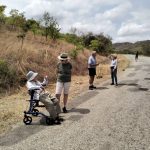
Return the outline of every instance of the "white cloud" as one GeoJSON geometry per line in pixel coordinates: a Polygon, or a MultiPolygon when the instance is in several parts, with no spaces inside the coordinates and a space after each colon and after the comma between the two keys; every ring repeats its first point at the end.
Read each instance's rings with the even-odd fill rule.
{"type": "Polygon", "coordinates": [[[132,42],[133,43],[139,41],[146,40],[150,39],[150,35],[146,35],[138,36],[140,35],[135,35],[133,36],[127,36],[123,37],[119,36],[114,39],[113,42],[113,43],[120,42],[132,42]]]}
{"type": "Polygon", "coordinates": [[[138,34],[138,35],[146,33],[149,33],[150,31],[150,25],[148,24],[141,24],[133,23],[129,23],[127,24],[123,24],[121,28],[119,29],[118,34],[120,36],[125,36],[134,35],[138,34]]]}
{"type": "Polygon", "coordinates": [[[149,22],[150,24],[150,9],[142,9],[144,10],[139,10],[135,11],[135,10],[131,13],[133,17],[133,20],[137,22],[149,22]]]}
{"type": "Polygon", "coordinates": [[[86,1],[80,0],[31,0],[1,0],[1,3],[9,7],[7,9],[7,14],[13,8],[17,9],[22,12],[24,11],[27,18],[43,16],[41,15],[46,11],[56,18],[62,29],[61,32],[68,32],[71,27],[75,27],[86,32],[91,31],[95,33],[99,33],[103,32],[111,36],[116,41],[133,41],[132,39],[136,40],[141,39],[149,38],[150,33],[149,28],[150,30],[150,11],[147,5],[149,0],[143,0],[142,3],[140,2],[129,0],[123,1],[125,0],[84,0],[86,1]]]}
{"type": "Polygon", "coordinates": [[[132,4],[130,2],[126,2],[117,6],[112,9],[108,10],[105,12],[104,12],[103,16],[104,18],[113,19],[123,17],[127,12],[128,14],[128,11],[132,8],[132,4]]]}

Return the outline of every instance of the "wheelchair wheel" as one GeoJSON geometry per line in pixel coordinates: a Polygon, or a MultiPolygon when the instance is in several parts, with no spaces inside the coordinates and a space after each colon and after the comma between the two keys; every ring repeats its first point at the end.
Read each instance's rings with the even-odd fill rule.
{"type": "Polygon", "coordinates": [[[49,125],[53,125],[54,123],[53,119],[52,119],[48,117],[46,117],[46,124],[49,125]]]}
{"type": "Polygon", "coordinates": [[[24,116],[23,122],[27,125],[30,125],[32,121],[32,117],[28,116],[24,116]]]}
{"type": "Polygon", "coordinates": [[[31,115],[35,116],[38,116],[39,110],[35,109],[31,110],[35,113],[31,115]]]}

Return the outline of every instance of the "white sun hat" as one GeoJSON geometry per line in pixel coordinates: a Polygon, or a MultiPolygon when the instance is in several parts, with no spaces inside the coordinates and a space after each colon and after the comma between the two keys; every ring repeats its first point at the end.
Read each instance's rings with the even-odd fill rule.
{"type": "Polygon", "coordinates": [[[29,71],[26,76],[28,81],[32,81],[38,74],[38,73],[31,71],[29,71]]]}
{"type": "Polygon", "coordinates": [[[67,60],[71,58],[69,58],[67,53],[63,53],[59,55],[58,58],[60,60],[67,60]]]}

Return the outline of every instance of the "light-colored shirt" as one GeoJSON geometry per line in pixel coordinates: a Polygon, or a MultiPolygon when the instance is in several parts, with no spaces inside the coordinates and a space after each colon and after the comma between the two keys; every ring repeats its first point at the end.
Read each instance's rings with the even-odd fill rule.
{"type": "Polygon", "coordinates": [[[115,59],[111,61],[111,65],[109,66],[114,67],[115,70],[117,67],[117,59],[115,59]]]}
{"type": "Polygon", "coordinates": [[[88,68],[96,68],[96,58],[91,55],[88,60],[88,68]]]}
{"type": "Polygon", "coordinates": [[[27,81],[26,87],[27,85],[28,90],[35,90],[33,97],[34,100],[39,100],[40,93],[43,91],[43,85],[47,85],[48,83],[48,82],[45,78],[44,81],[42,83],[39,81],[27,81]]]}

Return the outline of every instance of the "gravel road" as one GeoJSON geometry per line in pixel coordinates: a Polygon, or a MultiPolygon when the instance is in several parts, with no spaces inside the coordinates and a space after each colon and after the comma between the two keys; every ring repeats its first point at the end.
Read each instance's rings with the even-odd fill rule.
{"type": "Polygon", "coordinates": [[[72,103],[69,107],[72,110],[67,114],[61,114],[66,119],[61,125],[51,126],[47,126],[36,121],[30,126],[26,126],[22,123],[15,125],[12,131],[7,134],[0,137],[0,149],[3,150],[72,150],[150,150],[150,58],[141,56],[137,62],[134,61],[134,56],[128,55],[127,57],[132,61],[128,69],[118,76],[119,83],[118,87],[110,85],[110,81],[106,81],[100,84],[96,90],[90,91],[86,91],[74,99],[72,103]]]}

